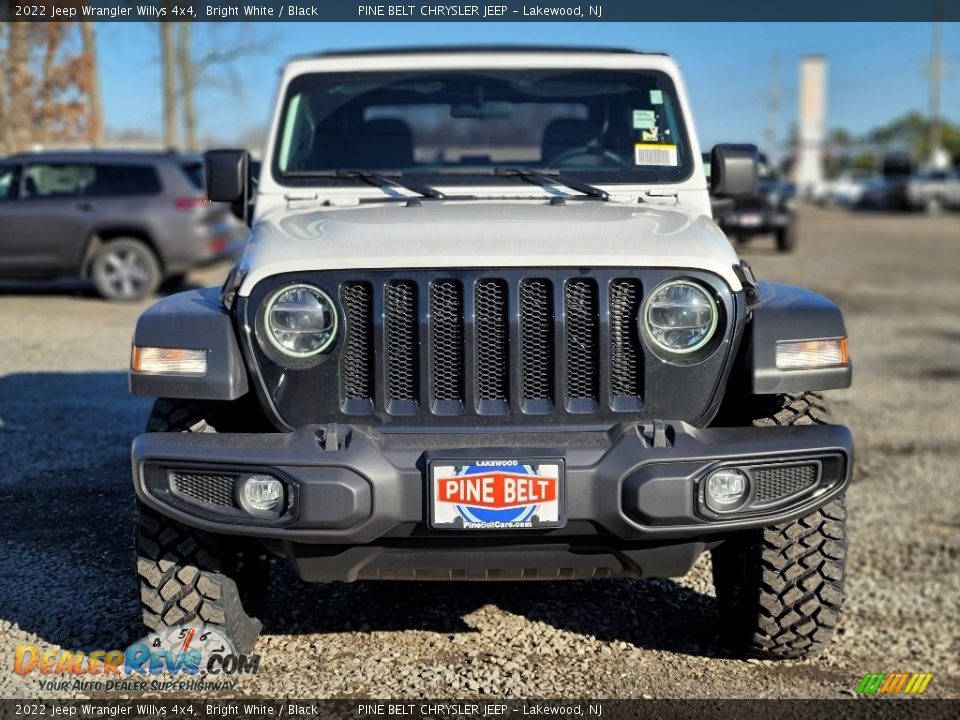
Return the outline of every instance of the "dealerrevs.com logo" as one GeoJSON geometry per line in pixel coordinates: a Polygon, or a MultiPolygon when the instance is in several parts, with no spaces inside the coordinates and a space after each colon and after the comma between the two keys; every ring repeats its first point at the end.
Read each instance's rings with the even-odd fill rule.
{"type": "Polygon", "coordinates": [[[261,655],[238,653],[230,640],[216,629],[205,626],[172,627],[150,635],[122,650],[69,651],[55,648],[41,649],[38,645],[22,644],[15,648],[13,672],[21,676],[36,676],[42,690],[156,691],[161,690],[232,690],[236,683],[235,676],[257,674],[260,665],[261,655]]]}

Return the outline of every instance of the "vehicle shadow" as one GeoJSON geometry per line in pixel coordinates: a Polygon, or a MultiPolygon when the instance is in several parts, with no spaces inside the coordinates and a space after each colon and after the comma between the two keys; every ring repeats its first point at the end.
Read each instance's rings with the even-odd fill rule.
{"type": "Polygon", "coordinates": [[[624,642],[639,648],[708,657],[730,657],[717,638],[717,612],[715,599],[668,579],[535,582],[372,582],[313,584],[303,583],[286,564],[276,563],[269,597],[284,597],[283,605],[268,607],[264,614],[264,632],[281,635],[292,634],[419,630],[443,634],[478,633],[469,616],[488,606],[566,631],[608,642],[624,642]]]}
{"type": "MultiPolygon", "coordinates": [[[[0,498],[7,518],[0,541],[0,621],[16,626],[42,644],[86,651],[124,648],[144,634],[140,620],[134,569],[133,524],[134,496],[129,475],[129,442],[143,429],[151,401],[129,396],[125,372],[16,374],[0,377],[0,498]]],[[[622,580],[519,583],[395,583],[311,584],[302,582],[289,565],[276,562],[269,597],[283,599],[264,610],[265,632],[279,635],[418,630],[454,635],[478,632],[469,616],[488,606],[563,630],[607,641],[623,641],[639,647],[710,656],[724,655],[715,640],[716,612],[714,599],[670,580],[622,580]]]]}
{"type": "Polygon", "coordinates": [[[132,490],[129,466],[130,441],[144,426],[151,402],[128,395],[126,372],[90,372],[86,373],[25,373],[0,376],[0,500],[4,509],[3,533],[0,537],[0,619],[37,638],[35,643],[85,650],[124,648],[143,632],[138,625],[137,592],[133,579],[132,490]]]}

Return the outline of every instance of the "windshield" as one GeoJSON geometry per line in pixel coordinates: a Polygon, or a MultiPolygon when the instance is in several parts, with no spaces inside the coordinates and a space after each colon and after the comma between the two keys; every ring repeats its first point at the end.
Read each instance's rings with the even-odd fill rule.
{"type": "Polygon", "coordinates": [[[507,167],[558,171],[587,182],[655,183],[680,182],[692,174],[693,161],[675,89],[668,75],[654,71],[499,69],[432,72],[423,71],[304,75],[293,79],[286,94],[273,165],[274,179],[285,185],[358,183],[357,179],[330,178],[338,170],[366,170],[405,175],[446,176],[444,182],[504,181],[494,170],[507,167]]]}

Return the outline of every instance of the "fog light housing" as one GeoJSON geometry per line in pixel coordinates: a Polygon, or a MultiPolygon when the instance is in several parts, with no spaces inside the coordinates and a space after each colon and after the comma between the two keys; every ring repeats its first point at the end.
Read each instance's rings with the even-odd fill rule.
{"type": "Polygon", "coordinates": [[[704,499],[705,503],[709,509],[715,512],[725,512],[738,508],[746,499],[749,492],[749,485],[747,477],[742,471],[734,468],[721,468],[710,473],[705,480],[704,499]]]}
{"type": "Polygon", "coordinates": [[[241,505],[249,512],[256,515],[270,514],[275,515],[279,513],[284,494],[283,482],[269,475],[263,474],[255,474],[247,477],[243,482],[240,488],[240,495],[241,505]]]}

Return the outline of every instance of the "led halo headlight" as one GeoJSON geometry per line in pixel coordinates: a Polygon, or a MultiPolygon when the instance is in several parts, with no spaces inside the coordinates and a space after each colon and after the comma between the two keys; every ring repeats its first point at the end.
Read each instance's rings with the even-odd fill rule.
{"type": "Polygon", "coordinates": [[[659,349],[674,355],[682,355],[692,353],[703,348],[713,336],[718,324],[718,311],[716,303],[710,292],[699,284],[686,280],[669,280],[655,288],[644,303],[641,322],[644,336],[659,349]]]}
{"type": "Polygon", "coordinates": [[[284,355],[300,358],[312,357],[328,349],[336,338],[339,320],[335,303],[325,291],[304,282],[279,288],[267,302],[264,314],[265,333],[271,345],[284,355]]]}

